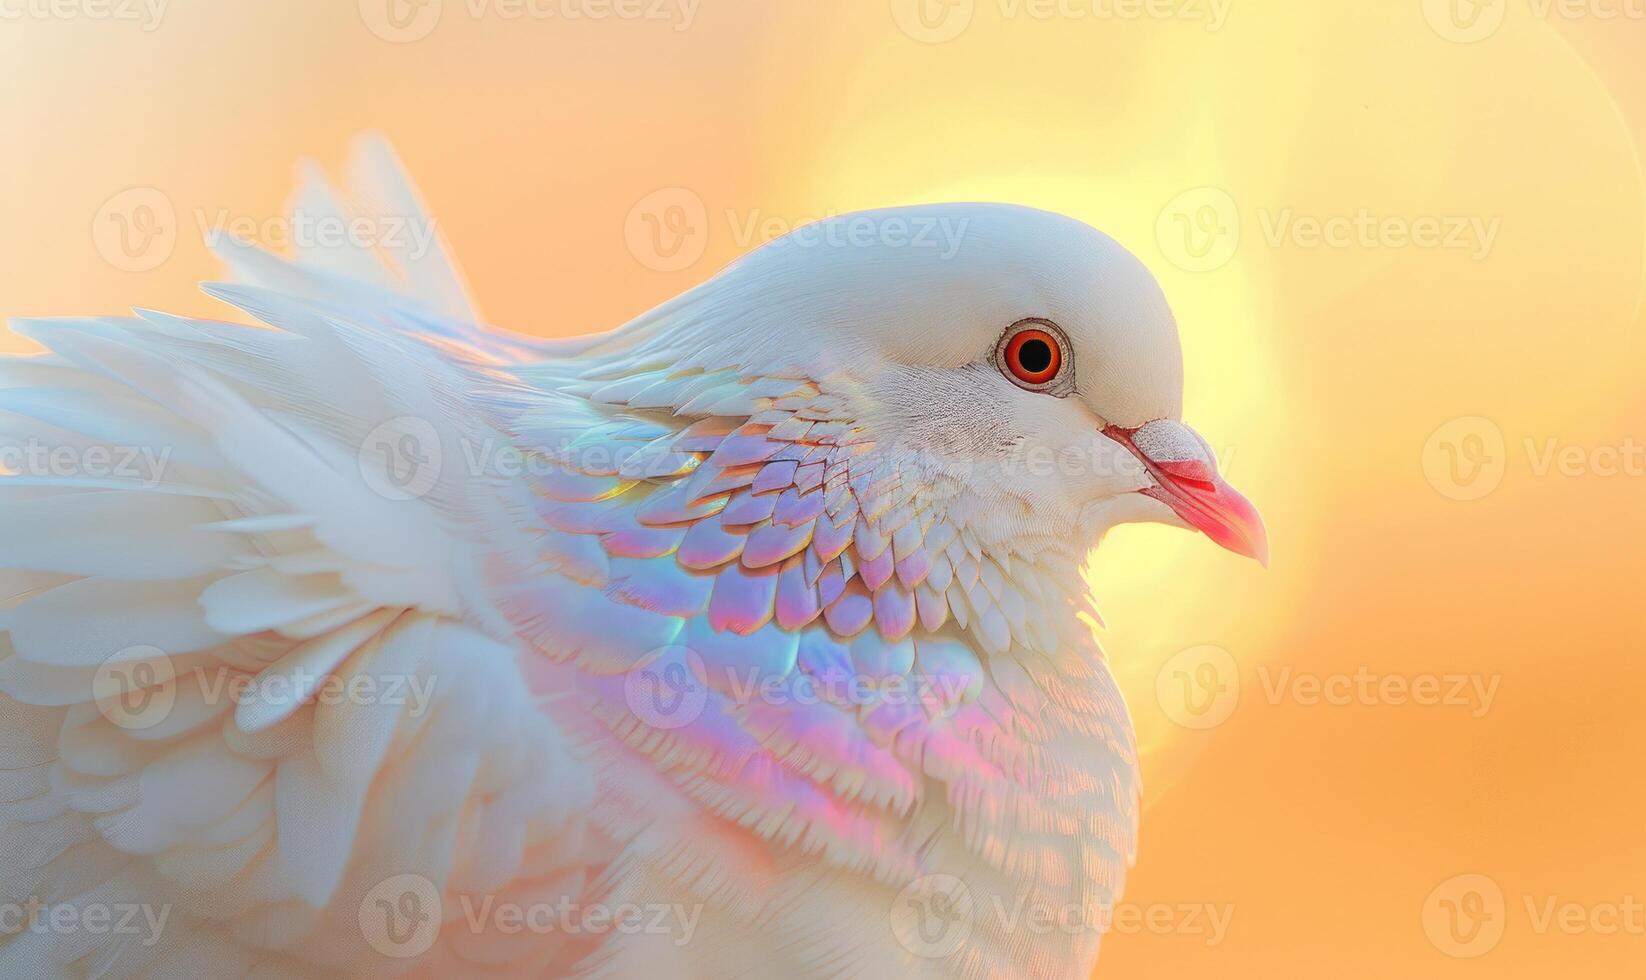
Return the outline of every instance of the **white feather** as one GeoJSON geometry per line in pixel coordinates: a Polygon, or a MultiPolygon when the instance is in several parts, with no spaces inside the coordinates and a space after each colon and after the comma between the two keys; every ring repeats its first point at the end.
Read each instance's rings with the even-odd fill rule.
{"type": "Polygon", "coordinates": [[[357,142],[340,186],[308,166],[290,206],[307,219],[409,225],[400,240],[336,247],[307,242],[286,258],[231,239],[214,243],[238,281],[207,290],[265,325],[252,328],[159,314],[22,323],[50,354],[0,362],[0,436],[85,452],[122,445],[165,451],[164,464],[136,479],[83,471],[0,473],[0,901],[135,901],[175,916],[154,941],[28,932],[0,939],[0,970],[64,973],[598,975],[1085,973],[1098,934],[1035,936],[987,919],[948,957],[922,958],[892,926],[901,891],[927,873],[961,876],[980,902],[1113,903],[1134,847],[1138,781],[1126,712],[1080,614],[1082,546],[1117,520],[1158,518],[1134,470],[1039,476],[1010,470],[1004,448],[1082,449],[1105,426],[1174,417],[1181,397],[1175,331],[1152,278],[1112,240],[1069,219],[1002,205],[948,205],[830,220],[947,222],[954,249],[768,247],[612,334],[546,343],[486,328],[417,193],[380,139],[357,142]],[[640,933],[514,935],[453,913],[477,903],[549,900],[608,910],[628,901],[697,913],[691,943],[640,933]],[[1065,397],[1033,396],[1002,377],[991,359],[1002,326],[1029,315],[1057,318],[1086,359],[1065,397]],[[396,907],[376,890],[408,874],[427,882],[446,924],[423,950],[399,960],[369,920],[396,907]],[[410,421],[442,463],[421,493],[386,494],[371,440],[410,421]],[[636,682],[653,652],[700,684],[701,713],[681,727],[648,720],[636,682]],[[803,704],[739,704],[739,683],[816,681],[838,670],[875,679],[865,693],[803,704]],[[899,704],[889,689],[924,672],[947,684],[930,704],[899,704]],[[158,648],[168,669],[136,676],[158,648]]]}

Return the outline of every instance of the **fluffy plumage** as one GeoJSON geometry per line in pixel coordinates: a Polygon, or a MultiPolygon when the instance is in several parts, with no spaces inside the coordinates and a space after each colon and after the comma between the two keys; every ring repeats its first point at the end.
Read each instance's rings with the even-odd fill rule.
{"type": "MultiPolygon", "coordinates": [[[[996,205],[947,205],[932,214],[961,228],[961,249],[771,245],[618,332],[550,343],[482,328],[445,253],[273,255],[221,242],[237,282],[207,288],[266,328],[164,316],[19,323],[49,353],[0,361],[0,416],[7,446],[69,447],[67,467],[8,464],[0,483],[0,897],[55,906],[138,905],[167,915],[156,935],[2,925],[0,969],[8,975],[242,973],[708,975],[1085,975],[1096,955],[1102,911],[1117,901],[1137,837],[1138,777],[1128,715],[1094,640],[1080,564],[1105,529],[1124,520],[1186,521],[1160,494],[1159,466],[1209,465],[1202,442],[1159,464],[1105,434],[1177,417],[1181,375],[1171,315],[1144,268],[1102,234],[1055,215],[996,205]],[[1030,314],[1061,323],[1075,349],[1076,393],[1059,399],[1015,388],[989,361],[1001,329],[1030,314]],[[635,904],[657,928],[507,929],[497,907],[612,910],[635,904]],[[922,931],[934,886],[951,899],[965,897],[964,937],[922,931]],[[98,449],[147,449],[149,467],[92,469],[98,449]],[[1043,933],[1012,913],[1077,910],[1080,924],[1043,933]]],[[[366,216],[422,213],[383,145],[364,142],[342,193],[316,178],[299,193],[303,207],[366,216]]]]}

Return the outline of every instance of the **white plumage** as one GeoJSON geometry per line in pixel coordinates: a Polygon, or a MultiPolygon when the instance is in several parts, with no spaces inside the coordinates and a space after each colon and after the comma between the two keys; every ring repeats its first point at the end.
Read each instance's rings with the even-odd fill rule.
{"type": "MultiPolygon", "coordinates": [[[[28,912],[1,919],[0,971],[8,975],[398,975],[1085,975],[1134,849],[1138,784],[1129,720],[1092,634],[1080,569],[1089,547],[1121,520],[1159,520],[1199,527],[1233,549],[1261,553],[1261,526],[1178,416],[1182,378],[1170,312],[1144,268],[1106,237],[1070,219],[1000,204],[931,208],[962,235],[954,254],[895,243],[769,246],[619,331],[583,340],[540,341],[483,327],[444,250],[302,250],[289,261],[233,241],[219,243],[237,281],[207,289],[266,328],[165,316],[19,322],[49,353],[0,361],[0,586],[0,899],[28,912]],[[1049,323],[1066,359],[1055,390],[1012,381],[999,342],[1025,318],[1049,323]],[[98,908],[134,912],[125,929],[91,927],[98,908]],[[1042,909],[1078,920],[1046,933],[1027,924],[1042,909]]],[[[309,213],[408,219],[423,212],[385,145],[364,140],[340,193],[312,174],[295,201],[309,213]]]]}

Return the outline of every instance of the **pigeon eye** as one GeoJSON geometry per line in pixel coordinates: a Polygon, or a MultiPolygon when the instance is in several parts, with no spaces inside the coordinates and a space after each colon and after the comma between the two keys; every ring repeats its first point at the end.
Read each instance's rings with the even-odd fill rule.
{"type": "Polygon", "coordinates": [[[1005,332],[997,348],[998,365],[1007,378],[1027,390],[1043,391],[1055,381],[1063,370],[1066,344],[1061,330],[1049,321],[1032,318],[1017,322],[1005,332]]]}

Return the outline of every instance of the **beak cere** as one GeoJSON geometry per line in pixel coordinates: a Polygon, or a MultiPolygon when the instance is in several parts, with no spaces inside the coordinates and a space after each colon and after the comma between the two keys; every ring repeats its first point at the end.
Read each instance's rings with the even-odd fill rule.
{"type": "Polygon", "coordinates": [[[1111,426],[1103,430],[1103,435],[1129,449],[1141,462],[1156,484],[1138,491],[1170,506],[1180,518],[1230,551],[1256,559],[1266,567],[1268,562],[1268,545],[1265,527],[1253,504],[1222,479],[1203,441],[1188,427],[1169,419],[1155,420],[1133,429],[1111,426]]]}

